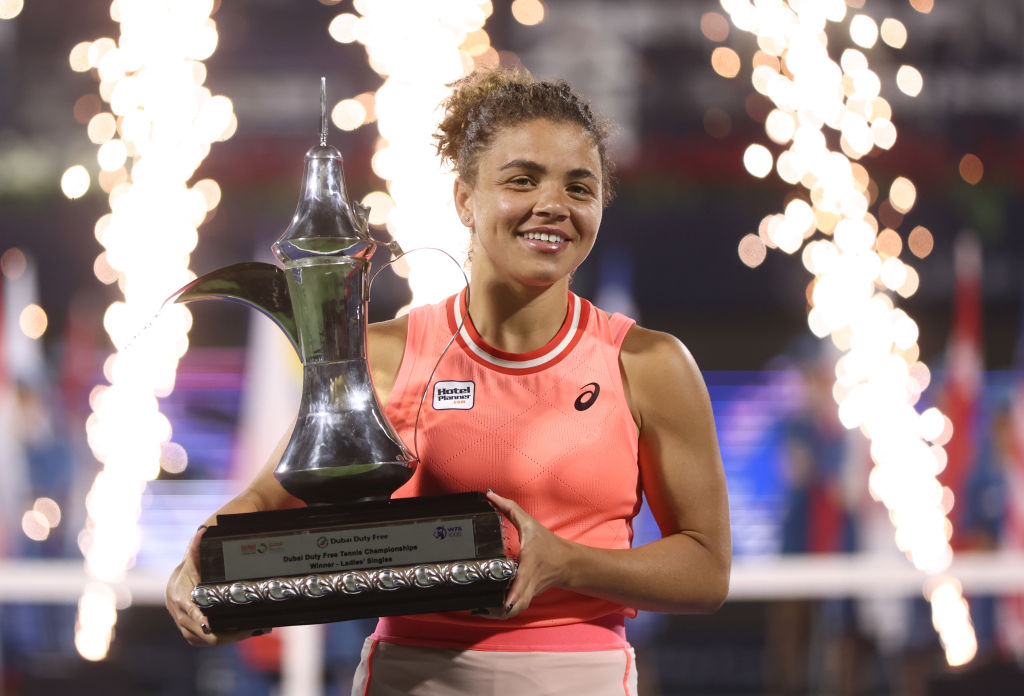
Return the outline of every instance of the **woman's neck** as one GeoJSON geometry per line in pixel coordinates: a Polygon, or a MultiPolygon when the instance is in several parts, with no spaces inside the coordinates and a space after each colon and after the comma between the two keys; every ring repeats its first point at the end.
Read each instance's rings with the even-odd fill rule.
{"type": "Polygon", "coordinates": [[[511,353],[524,353],[541,348],[555,336],[563,325],[568,308],[568,278],[550,286],[542,287],[513,286],[509,284],[472,279],[470,283],[469,314],[476,330],[487,343],[497,349],[511,353]]]}

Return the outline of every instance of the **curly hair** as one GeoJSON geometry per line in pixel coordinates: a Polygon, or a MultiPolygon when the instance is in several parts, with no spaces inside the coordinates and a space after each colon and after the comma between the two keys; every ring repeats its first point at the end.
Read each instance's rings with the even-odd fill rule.
{"type": "Polygon", "coordinates": [[[598,150],[602,172],[603,205],[607,205],[614,196],[613,166],[605,151],[611,128],[610,123],[594,112],[588,103],[564,81],[539,81],[526,71],[509,69],[494,69],[475,72],[450,84],[454,91],[441,103],[445,113],[434,136],[437,142],[437,152],[467,183],[474,184],[479,157],[489,146],[500,129],[541,118],[560,123],[577,124],[589,134],[598,150]]]}

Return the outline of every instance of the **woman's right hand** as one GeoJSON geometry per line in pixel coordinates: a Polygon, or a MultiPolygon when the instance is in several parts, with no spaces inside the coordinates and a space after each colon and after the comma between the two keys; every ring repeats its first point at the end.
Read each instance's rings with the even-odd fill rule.
{"type": "Polygon", "coordinates": [[[166,607],[186,641],[193,646],[204,646],[219,645],[238,641],[264,631],[256,632],[246,631],[226,633],[212,633],[209,627],[209,621],[191,599],[191,592],[200,581],[198,569],[199,559],[199,543],[206,530],[205,524],[199,528],[192,538],[183,560],[173,571],[167,585],[165,599],[166,607]]]}
{"type": "MultiPolygon", "coordinates": [[[[165,603],[169,613],[187,642],[195,646],[218,645],[235,642],[248,637],[268,633],[270,629],[224,633],[211,633],[209,621],[192,601],[191,594],[200,581],[199,566],[199,545],[206,528],[204,524],[194,534],[182,561],[172,572],[166,588],[165,603]]],[[[275,469],[282,456],[294,427],[294,422],[289,427],[268,459],[249,485],[237,496],[218,509],[209,519],[213,521],[217,515],[265,511],[300,506],[301,502],[286,492],[274,476],[275,469]]]]}

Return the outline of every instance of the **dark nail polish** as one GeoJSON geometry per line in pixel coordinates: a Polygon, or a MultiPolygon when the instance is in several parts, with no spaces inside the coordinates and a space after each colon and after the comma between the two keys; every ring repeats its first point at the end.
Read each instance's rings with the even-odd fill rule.
{"type": "Polygon", "coordinates": [[[263,629],[258,629],[254,631],[250,634],[254,637],[257,637],[265,634],[267,631],[263,629]]]}
{"type": "Polygon", "coordinates": [[[210,628],[206,623],[202,623],[201,626],[203,633],[208,635],[212,632],[210,628]]]}
{"type": "Polygon", "coordinates": [[[506,614],[511,612],[513,607],[513,603],[509,603],[505,608],[505,612],[506,614]]]}

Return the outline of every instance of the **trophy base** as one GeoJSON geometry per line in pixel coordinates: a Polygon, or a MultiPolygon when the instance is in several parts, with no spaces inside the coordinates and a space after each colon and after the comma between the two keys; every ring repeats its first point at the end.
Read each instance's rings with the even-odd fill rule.
{"type": "Polygon", "coordinates": [[[516,571],[516,563],[505,556],[504,521],[480,493],[461,494],[367,502],[219,516],[216,525],[208,528],[200,543],[200,582],[191,595],[206,616],[214,633],[375,617],[494,607],[502,605],[505,592],[516,571]]]}

